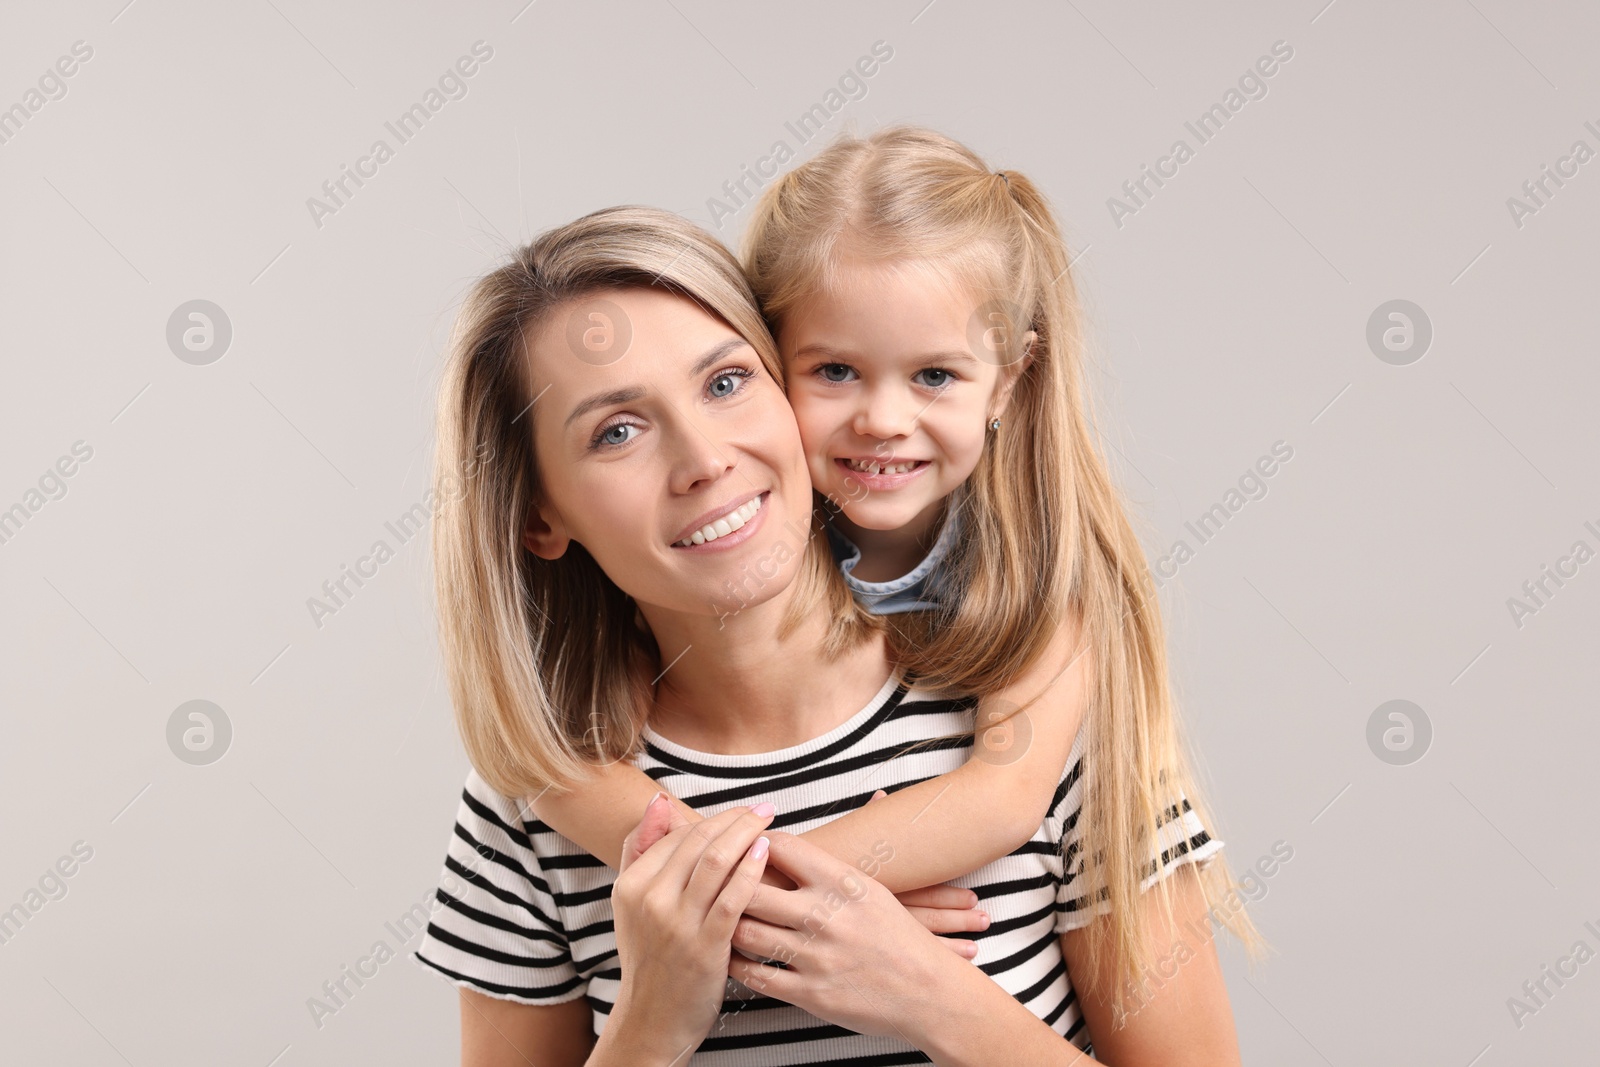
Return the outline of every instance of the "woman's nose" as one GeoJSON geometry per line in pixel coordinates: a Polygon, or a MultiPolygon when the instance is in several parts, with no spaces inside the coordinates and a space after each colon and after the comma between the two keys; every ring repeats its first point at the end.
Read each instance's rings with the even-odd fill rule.
{"type": "Polygon", "coordinates": [[[691,492],[703,483],[714,482],[735,467],[734,450],[725,444],[719,444],[699,426],[685,425],[677,430],[671,479],[673,491],[680,494],[691,492]]]}

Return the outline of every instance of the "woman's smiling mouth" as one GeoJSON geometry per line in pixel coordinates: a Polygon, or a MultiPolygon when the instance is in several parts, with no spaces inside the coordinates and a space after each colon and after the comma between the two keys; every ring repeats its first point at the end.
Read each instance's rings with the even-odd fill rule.
{"type": "Polygon", "coordinates": [[[768,493],[762,492],[732,508],[724,510],[714,518],[697,520],[698,525],[687,535],[672,543],[674,548],[689,549],[703,548],[709,546],[730,547],[748,538],[760,524],[759,516],[768,493]]]}

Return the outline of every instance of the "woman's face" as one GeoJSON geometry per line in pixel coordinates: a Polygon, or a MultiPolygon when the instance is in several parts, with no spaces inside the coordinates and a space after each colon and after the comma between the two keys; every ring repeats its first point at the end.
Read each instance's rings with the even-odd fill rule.
{"type": "Polygon", "coordinates": [[[543,495],[525,536],[526,547],[545,559],[558,558],[573,540],[584,547],[613,581],[640,604],[691,614],[719,615],[766,600],[790,585],[810,529],[811,488],[795,420],[782,390],[741,335],[688,300],[653,288],[598,292],[556,310],[529,340],[534,448],[543,495]],[[601,356],[584,344],[590,337],[619,338],[631,334],[620,357],[601,356]]]}

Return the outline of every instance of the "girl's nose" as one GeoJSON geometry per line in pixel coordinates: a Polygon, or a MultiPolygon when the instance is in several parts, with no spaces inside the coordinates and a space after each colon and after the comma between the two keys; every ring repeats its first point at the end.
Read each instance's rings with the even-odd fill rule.
{"type": "Polygon", "coordinates": [[[884,390],[875,390],[865,394],[862,405],[856,413],[852,427],[858,435],[885,440],[909,435],[916,427],[919,409],[913,397],[884,390]]]}

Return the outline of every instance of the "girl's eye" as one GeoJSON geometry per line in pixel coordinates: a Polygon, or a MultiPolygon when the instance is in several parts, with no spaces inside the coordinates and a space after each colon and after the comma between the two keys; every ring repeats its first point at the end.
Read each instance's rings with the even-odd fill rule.
{"type": "Polygon", "coordinates": [[[631,423],[616,423],[609,426],[603,427],[597,432],[591,443],[591,447],[615,447],[624,444],[634,438],[627,431],[637,431],[639,427],[631,423]]]}
{"type": "Polygon", "coordinates": [[[953,382],[953,376],[949,371],[937,368],[928,368],[918,372],[914,379],[923,378],[922,384],[929,388],[941,389],[953,382]]]}
{"type": "Polygon", "coordinates": [[[829,363],[818,367],[817,372],[824,380],[835,383],[840,383],[850,380],[850,376],[854,374],[853,370],[846,365],[835,363],[829,363]]]}
{"type": "Polygon", "coordinates": [[[714,398],[725,398],[738,392],[743,382],[755,377],[757,373],[746,368],[730,368],[716,374],[711,380],[707,389],[714,398]]]}

